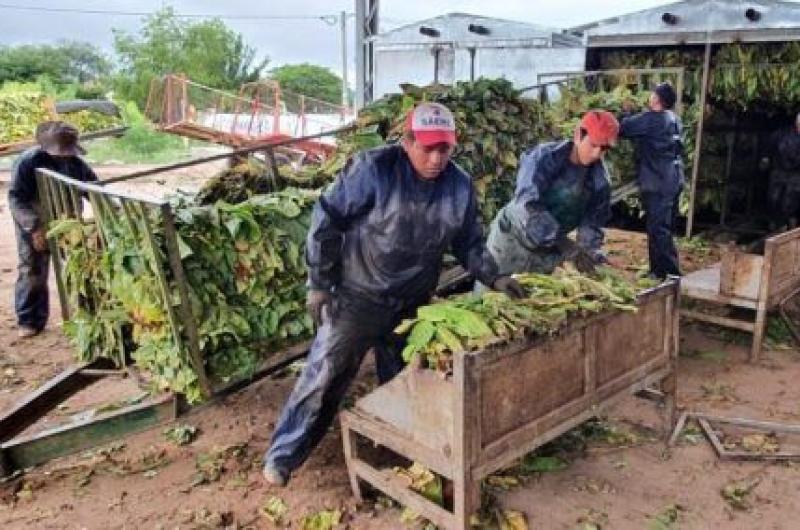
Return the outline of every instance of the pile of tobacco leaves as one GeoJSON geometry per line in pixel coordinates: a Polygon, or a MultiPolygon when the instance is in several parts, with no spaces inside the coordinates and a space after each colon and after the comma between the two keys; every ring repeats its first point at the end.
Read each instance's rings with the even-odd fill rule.
{"type": "Polygon", "coordinates": [[[529,273],[515,276],[528,294],[526,298],[514,300],[499,292],[486,292],[478,296],[472,294],[450,297],[419,308],[415,318],[404,321],[394,332],[408,337],[403,357],[407,363],[421,355],[424,366],[447,373],[452,370],[453,354],[465,351],[479,351],[490,345],[502,344],[527,335],[547,335],[555,333],[565,325],[569,319],[610,310],[634,311],[637,288],[646,285],[635,286],[611,268],[599,268],[595,277],[585,276],[569,266],[558,270],[552,275],[529,273]]]}
{"type": "Polygon", "coordinates": [[[459,144],[454,154],[454,161],[471,174],[479,194],[483,218],[488,224],[499,208],[513,195],[520,153],[535,144],[552,139],[553,130],[541,104],[537,101],[523,98],[507,79],[481,79],[474,82],[459,82],[452,86],[434,85],[427,87],[404,85],[402,93],[391,94],[365,107],[359,114],[355,129],[339,136],[335,153],[321,165],[307,165],[297,168],[282,166],[277,181],[271,181],[269,170],[261,163],[249,161],[212,179],[201,191],[201,202],[210,203],[220,199],[235,203],[255,194],[280,188],[282,184],[300,187],[317,187],[333,180],[353,155],[363,150],[398,141],[402,135],[405,117],[412,107],[423,100],[444,103],[455,115],[459,144]]]}
{"type": "MultiPolygon", "coordinates": [[[[311,209],[318,195],[315,191],[288,189],[278,192],[256,196],[237,204],[219,202],[212,205],[176,204],[175,215],[178,245],[189,294],[191,312],[198,328],[199,344],[206,372],[217,382],[248,376],[256,369],[262,353],[309,338],[313,325],[304,308],[306,268],[303,256],[311,209]]],[[[183,392],[191,403],[202,399],[198,376],[189,360],[186,328],[174,308],[164,303],[164,291],[174,303],[178,298],[178,288],[168,263],[164,235],[154,212],[151,225],[156,227],[152,240],[139,226],[126,222],[124,212],[112,211],[100,216],[102,221],[55,220],[48,235],[55,238],[63,254],[64,286],[73,312],[63,327],[76,347],[79,358],[86,362],[102,356],[123,364],[127,355],[150,377],[155,388],[183,392]],[[165,273],[163,282],[155,267],[156,262],[165,273]]]]}
{"type": "Polygon", "coordinates": [[[54,110],[48,110],[47,98],[42,93],[32,92],[13,91],[0,93],[0,144],[12,143],[33,138],[37,125],[52,118],[54,110]]]}

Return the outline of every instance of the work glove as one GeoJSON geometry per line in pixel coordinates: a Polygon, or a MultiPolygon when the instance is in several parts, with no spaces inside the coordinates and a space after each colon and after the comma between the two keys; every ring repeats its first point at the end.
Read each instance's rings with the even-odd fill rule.
{"type": "Polygon", "coordinates": [[[332,310],[333,302],[331,293],[327,291],[315,289],[309,289],[307,296],[306,307],[316,326],[318,329],[322,324],[322,320],[324,308],[327,307],[328,314],[331,319],[334,315],[332,310]]]}
{"type": "Polygon", "coordinates": [[[505,294],[513,299],[519,299],[523,298],[527,295],[524,290],[517,280],[510,276],[501,276],[493,283],[492,288],[505,294]]]}
{"type": "Polygon", "coordinates": [[[40,229],[36,229],[31,233],[32,245],[35,251],[39,252],[43,252],[47,250],[47,243],[46,236],[44,230],[40,229]]]}
{"type": "Polygon", "coordinates": [[[584,274],[591,274],[595,273],[598,262],[591,254],[582,247],[567,237],[564,237],[556,243],[557,250],[564,256],[566,260],[573,262],[578,271],[584,274]]]}

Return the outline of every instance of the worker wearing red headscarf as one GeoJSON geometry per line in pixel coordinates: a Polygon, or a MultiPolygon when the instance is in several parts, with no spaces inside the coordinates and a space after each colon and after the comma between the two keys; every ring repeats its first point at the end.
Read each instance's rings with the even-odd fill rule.
{"type": "Polygon", "coordinates": [[[528,272],[549,273],[564,261],[572,261],[582,272],[591,272],[596,265],[608,261],[600,249],[604,239],[603,227],[610,217],[610,186],[603,161],[604,153],[616,144],[620,125],[610,112],[593,110],[584,115],[571,140],[541,144],[525,152],[521,157],[514,198],[498,213],[491,226],[487,247],[497,263],[501,274],[528,272]],[[567,235],[577,229],[577,240],[572,240],[567,235]]]}

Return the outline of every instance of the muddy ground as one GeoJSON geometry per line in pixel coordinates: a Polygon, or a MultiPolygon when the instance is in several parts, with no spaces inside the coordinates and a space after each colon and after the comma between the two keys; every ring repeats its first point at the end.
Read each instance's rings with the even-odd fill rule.
{"type": "MultiPolygon", "coordinates": [[[[334,428],[285,490],[265,487],[260,480],[259,462],[282,404],[295,380],[292,375],[263,380],[228,398],[209,404],[181,418],[178,423],[198,427],[199,434],[192,443],[180,447],[165,438],[162,427],[132,436],[104,448],[56,460],[0,484],[0,528],[30,528],[273,528],[261,511],[268,498],[278,496],[289,508],[284,519],[291,528],[302,528],[301,518],[324,509],[339,509],[343,514],[341,528],[368,529],[406,528],[399,509],[372,500],[358,507],[352,498],[343,461],[339,428],[334,428]]],[[[610,410],[605,425],[615,429],[585,441],[585,445],[560,454],[569,464],[566,469],[523,477],[521,485],[494,494],[503,508],[524,511],[531,529],[706,529],[796,529],[800,515],[800,464],[721,463],[705,440],[692,431],[669,453],[658,439],[661,418],[653,404],[630,397],[610,410]],[[722,497],[722,488],[739,479],[752,486],[739,510],[722,497]]],[[[800,352],[795,348],[771,345],[758,365],[747,364],[748,338],[736,334],[686,324],[682,329],[678,403],[682,409],[800,423],[800,352]]],[[[62,334],[54,282],[52,286],[53,305],[50,324],[43,334],[25,342],[17,340],[12,302],[16,263],[13,232],[3,187],[0,202],[0,410],[4,410],[72,363],[71,349],[62,334]]],[[[30,428],[29,433],[96,412],[101,403],[122,403],[141,394],[130,379],[111,378],[100,382],[70,399],[45,420],[30,428]]],[[[610,230],[609,246],[635,270],[647,261],[643,236],[610,230]]],[[[166,184],[191,189],[196,179],[189,173],[167,183],[152,178],[145,188],[155,194],[166,184]]],[[[696,249],[683,265],[689,270],[714,259],[714,250],[696,249]]],[[[356,390],[363,391],[374,383],[371,366],[365,365],[356,390]]],[[[126,168],[100,169],[103,177],[124,172],[126,168]]],[[[793,440],[780,439],[787,448],[793,440]]]]}

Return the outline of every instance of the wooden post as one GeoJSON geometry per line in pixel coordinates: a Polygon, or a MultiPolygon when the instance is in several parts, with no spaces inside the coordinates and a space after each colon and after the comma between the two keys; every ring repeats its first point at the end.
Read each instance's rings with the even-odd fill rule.
{"type": "Polygon", "coordinates": [[[480,507],[480,478],[473,475],[473,468],[480,439],[478,412],[481,406],[477,383],[474,371],[475,357],[465,354],[455,361],[453,381],[459,395],[463,398],[456,400],[454,435],[454,448],[455,474],[453,478],[454,486],[454,515],[455,521],[454,530],[471,530],[470,518],[480,507]]]}
{"type": "Polygon", "coordinates": [[[724,180],[722,190],[722,195],[720,221],[720,225],[725,226],[727,218],[730,174],[733,160],[733,154],[737,133],[737,122],[736,115],[734,115],[734,128],[733,132],[727,135],[727,153],[724,180]]]}
{"type": "Polygon", "coordinates": [[[687,221],[686,236],[691,238],[694,218],[695,196],[700,163],[700,153],[702,145],[702,135],[704,119],[704,112],[708,88],[710,64],[711,52],[711,44],[710,35],[708,35],[706,45],[700,96],[700,112],[698,118],[697,128],[695,142],[695,153],[691,179],[689,202],[689,208],[687,221]]]}

